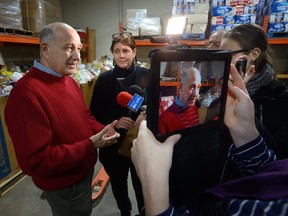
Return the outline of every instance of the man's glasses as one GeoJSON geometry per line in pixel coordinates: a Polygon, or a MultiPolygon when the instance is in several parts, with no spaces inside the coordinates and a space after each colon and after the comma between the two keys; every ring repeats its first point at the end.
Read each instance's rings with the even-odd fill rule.
{"type": "Polygon", "coordinates": [[[232,56],[233,55],[234,55],[238,53],[245,53],[249,51],[248,49],[242,49],[240,50],[230,51],[232,56]]]}
{"type": "Polygon", "coordinates": [[[122,38],[123,37],[129,37],[133,36],[131,32],[123,32],[119,33],[116,33],[111,36],[113,37],[111,38],[116,39],[120,37],[122,38]]]}

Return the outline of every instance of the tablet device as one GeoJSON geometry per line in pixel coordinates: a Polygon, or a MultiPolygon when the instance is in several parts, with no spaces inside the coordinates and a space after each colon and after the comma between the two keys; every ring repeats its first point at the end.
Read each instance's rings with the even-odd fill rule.
{"type": "Polygon", "coordinates": [[[165,49],[161,50],[157,49],[150,52],[150,84],[147,90],[147,127],[151,130],[158,140],[163,140],[173,133],[180,133],[183,135],[200,131],[206,130],[222,122],[223,122],[226,98],[227,94],[227,84],[229,76],[231,57],[230,51],[185,48],[180,48],[175,50],[171,50],[165,49]]]}

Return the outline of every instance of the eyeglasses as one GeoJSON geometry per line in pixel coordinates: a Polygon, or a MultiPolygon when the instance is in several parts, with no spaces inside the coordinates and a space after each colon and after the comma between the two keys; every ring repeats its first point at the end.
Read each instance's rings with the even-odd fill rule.
{"type": "Polygon", "coordinates": [[[230,51],[231,55],[234,55],[238,53],[245,53],[249,51],[248,49],[242,49],[240,50],[230,51]]]}
{"type": "Polygon", "coordinates": [[[112,35],[112,38],[115,39],[121,37],[121,38],[124,37],[129,37],[133,36],[131,32],[122,32],[120,33],[116,33],[112,35]]]}

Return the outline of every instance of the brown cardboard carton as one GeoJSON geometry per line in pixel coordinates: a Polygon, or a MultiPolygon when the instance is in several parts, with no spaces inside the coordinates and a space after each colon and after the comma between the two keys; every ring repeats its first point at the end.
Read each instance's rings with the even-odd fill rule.
{"type": "Polygon", "coordinates": [[[43,27],[48,24],[54,22],[61,22],[62,20],[61,4],[60,0],[22,0],[21,3],[22,18],[23,24],[23,29],[35,32],[40,32],[43,27]]]}

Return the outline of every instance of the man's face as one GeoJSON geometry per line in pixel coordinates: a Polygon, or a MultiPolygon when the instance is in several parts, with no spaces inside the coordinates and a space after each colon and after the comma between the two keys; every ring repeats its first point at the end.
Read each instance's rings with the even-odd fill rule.
{"type": "Polygon", "coordinates": [[[51,42],[52,43],[47,44],[47,52],[44,51],[45,58],[47,67],[64,76],[69,75],[75,74],[77,70],[77,66],[80,60],[80,53],[82,46],[80,38],[77,32],[73,29],[62,29],[55,32],[55,41],[51,42]]]}
{"type": "Polygon", "coordinates": [[[209,39],[206,45],[207,49],[219,49],[220,47],[221,42],[222,38],[222,34],[221,36],[217,31],[216,33],[212,34],[209,39]]]}
{"type": "Polygon", "coordinates": [[[196,69],[194,68],[189,68],[191,69],[187,70],[187,75],[186,80],[182,83],[180,85],[179,94],[179,98],[182,103],[187,107],[189,107],[194,106],[196,101],[199,94],[199,90],[201,85],[200,82],[200,80],[197,80],[196,71],[196,69]]]}

